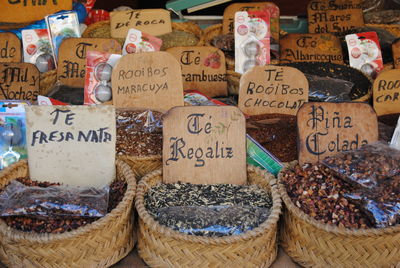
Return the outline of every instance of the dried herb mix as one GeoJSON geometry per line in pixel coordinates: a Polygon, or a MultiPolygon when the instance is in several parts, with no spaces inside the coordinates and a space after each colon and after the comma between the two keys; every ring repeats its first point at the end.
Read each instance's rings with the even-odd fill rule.
{"type": "Polygon", "coordinates": [[[162,51],[164,51],[169,48],[181,46],[195,46],[199,41],[199,40],[196,36],[196,35],[190,32],[182,31],[172,31],[171,33],[163,34],[165,35],[157,36],[163,41],[162,45],[160,49],[162,51]]]}
{"type": "Polygon", "coordinates": [[[150,189],[144,196],[145,206],[149,213],[161,224],[165,225],[175,230],[189,234],[202,236],[215,237],[238,234],[255,228],[267,219],[272,205],[272,199],[268,193],[256,186],[247,186],[223,184],[211,185],[199,185],[179,182],[174,184],[161,184],[150,189]]]}

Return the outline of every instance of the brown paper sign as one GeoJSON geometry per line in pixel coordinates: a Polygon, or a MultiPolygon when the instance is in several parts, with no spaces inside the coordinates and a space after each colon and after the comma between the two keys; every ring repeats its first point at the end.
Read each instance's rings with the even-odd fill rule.
{"type": "Polygon", "coordinates": [[[1,9],[0,18],[0,22],[19,23],[30,22],[43,19],[47,15],[49,15],[61,10],[72,10],[72,0],[1,0],[0,3],[1,9]]]}
{"type": "Polygon", "coordinates": [[[111,30],[111,36],[114,38],[126,38],[128,33],[129,29],[134,28],[143,32],[156,36],[162,35],[168,33],[172,31],[170,12],[166,10],[162,9],[144,9],[140,10],[119,11],[111,12],[110,16],[111,30]]]}
{"type": "Polygon", "coordinates": [[[240,110],[232,106],[193,106],[189,107],[177,107],[172,109],[164,116],[163,125],[163,182],[168,183],[180,181],[198,184],[216,184],[220,183],[245,184],[247,180],[246,175],[246,166],[245,119],[240,110]]]}
{"type": "Polygon", "coordinates": [[[388,114],[400,113],[400,69],[394,69],[381,72],[374,82],[373,87],[373,102],[374,108],[378,116],[388,114]]]}
{"type": "Polygon", "coordinates": [[[0,99],[17,100],[23,100],[31,102],[35,102],[39,93],[39,84],[40,74],[36,66],[32,64],[28,63],[0,63],[0,99]]]}
{"type": "Polygon", "coordinates": [[[297,116],[299,151],[299,161],[301,164],[308,163],[314,163],[322,160],[326,157],[335,154],[339,152],[358,149],[363,145],[374,142],[378,140],[378,130],[377,115],[369,104],[365,103],[335,103],[311,102],[303,105],[298,112],[297,116]]]}
{"type": "Polygon", "coordinates": [[[252,115],[269,114],[274,113],[296,115],[297,111],[304,103],[308,101],[309,88],[307,79],[302,72],[295,68],[290,67],[271,66],[260,66],[254,67],[243,75],[240,80],[239,99],[238,106],[242,112],[248,115],[252,115]]]}
{"type": "Polygon", "coordinates": [[[22,53],[21,42],[19,38],[14,34],[13,33],[3,32],[5,33],[0,33],[0,62],[21,62],[22,60],[22,53]]]}
{"type": "Polygon", "coordinates": [[[58,79],[65,85],[76,87],[84,87],[85,82],[86,62],[86,52],[90,50],[93,51],[107,52],[113,54],[121,54],[121,46],[115,39],[93,38],[67,38],[61,44],[59,50],[59,56],[57,74],[58,79]]]}
{"type": "Polygon", "coordinates": [[[398,40],[392,44],[392,49],[394,64],[394,68],[399,69],[400,69],[400,40],[398,40]]]}
{"type": "Polygon", "coordinates": [[[115,177],[115,155],[116,133],[115,111],[114,107],[107,105],[101,106],[26,106],[27,134],[27,141],[30,178],[34,180],[43,181],[58,182],[67,185],[98,186],[109,185],[115,177]]]}
{"type": "Polygon", "coordinates": [[[308,25],[309,33],[324,33],[343,32],[355,28],[364,26],[364,21],[361,0],[338,0],[334,1],[328,0],[313,0],[308,3],[307,12],[308,10],[308,25]]]}
{"type": "Polygon", "coordinates": [[[184,90],[198,90],[209,97],[220,96],[227,96],[227,83],[226,70],[225,57],[223,52],[217,48],[204,46],[206,47],[176,47],[168,49],[167,52],[172,54],[180,63],[182,68],[183,86],[184,90]]]}
{"type": "Polygon", "coordinates": [[[271,33],[272,39],[271,43],[274,43],[273,39],[274,40],[279,43],[279,39],[280,29],[279,20],[280,12],[278,6],[271,2],[254,2],[250,3],[234,3],[225,8],[223,16],[223,34],[234,33],[234,21],[235,13],[239,11],[256,11],[265,9],[270,12],[271,29],[271,33]]]}
{"type": "Polygon", "coordinates": [[[152,109],[157,109],[166,111],[175,106],[183,106],[183,95],[182,74],[179,62],[170,54],[166,52],[146,52],[148,53],[129,54],[122,57],[113,70],[112,79],[112,86],[113,104],[119,108],[127,108],[144,107],[152,109]]]}
{"type": "Polygon", "coordinates": [[[327,33],[328,34],[288,34],[280,39],[280,62],[329,62],[343,64],[343,60],[342,49],[340,41],[338,38],[331,34],[327,33]]]}

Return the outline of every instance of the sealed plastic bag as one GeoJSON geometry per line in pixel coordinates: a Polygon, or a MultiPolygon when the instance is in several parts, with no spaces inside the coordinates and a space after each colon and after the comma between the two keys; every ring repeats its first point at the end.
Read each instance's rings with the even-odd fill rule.
{"type": "Polygon", "coordinates": [[[400,151],[392,148],[386,143],[378,142],[377,143],[365,145],[358,150],[348,151],[344,152],[328,157],[323,160],[323,164],[335,172],[339,177],[356,186],[359,186],[371,189],[385,183],[392,181],[393,177],[400,174],[400,151]]]}
{"type": "Polygon", "coordinates": [[[25,216],[45,218],[70,217],[81,217],[96,218],[103,217],[107,212],[109,195],[109,191],[108,187],[101,188],[89,187],[57,186],[51,186],[46,188],[33,186],[27,186],[15,180],[13,180],[0,194],[0,217],[17,216],[25,216]]]}
{"type": "Polygon", "coordinates": [[[265,221],[268,217],[271,209],[263,207],[239,206],[183,206],[159,208],[154,218],[161,224],[167,226],[175,230],[186,234],[213,237],[218,237],[230,235],[238,235],[255,228],[265,221]]]}
{"type": "Polygon", "coordinates": [[[321,102],[328,101],[332,102],[347,101],[351,101],[350,94],[352,89],[354,85],[352,82],[340,79],[328,77],[323,77],[309,74],[305,74],[306,77],[309,83],[309,101],[317,101],[321,102]]]}

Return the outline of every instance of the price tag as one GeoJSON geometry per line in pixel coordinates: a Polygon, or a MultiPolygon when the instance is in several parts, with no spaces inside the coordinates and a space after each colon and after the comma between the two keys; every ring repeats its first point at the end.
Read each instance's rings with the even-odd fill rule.
{"type": "Polygon", "coordinates": [[[374,108],[378,116],[390,114],[400,113],[400,69],[395,69],[391,70],[388,70],[381,73],[379,75],[374,82],[373,87],[373,102],[374,108]]]}
{"type": "MultiPolygon", "coordinates": [[[[0,33],[0,62],[21,62],[22,60],[22,55],[21,42],[19,38],[14,34],[13,33],[3,32],[4,33],[0,33]]],[[[3,10],[2,13],[4,13],[3,10]]]]}

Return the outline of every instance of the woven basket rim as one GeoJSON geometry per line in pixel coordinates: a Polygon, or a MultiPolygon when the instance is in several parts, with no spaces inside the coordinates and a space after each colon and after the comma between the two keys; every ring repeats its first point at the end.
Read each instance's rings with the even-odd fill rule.
{"type": "Polygon", "coordinates": [[[355,237],[366,236],[377,236],[387,234],[397,233],[400,232],[400,223],[394,226],[383,228],[374,228],[362,229],[348,228],[336,226],[332,224],[326,224],[319,221],[313,218],[294,205],[287,193],[285,186],[282,182],[282,177],[285,172],[289,169],[294,167],[299,161],[294,161],[289,163],[284,163],[284,166],[278,175],[277,186],[282,199],[284,204],[286,208],[297,217],[318,229],[331,233],[338,235],[357,236],[355,237]]]}
{"type": "Polygon", "coordinates": [[[118,159],[124,161],[124,159],[128,159],[128,160],[132,161],[139,160],[137,161],[144,160],[158,160],[162,159],[162,155],[158,154],[156,155],[140,156],[136,156],[121,154],[123,155],[117,155],[118,159]]]}
{"type": "MultiPolygon", "coordinates": [[[[46,243],[56,242],[62,240],[68,240],[83,236],[87,233],[94,230],[103,230],[105,226],[115,218],[118,217],[124,213],[134,199],[136,194],[136,179],[129,166],[124,162],[122,160],[116,159],[116,165],[121,171],[127,179],[127,188],[124,196],[120,203],[109,213],[108,213],[103,217],[98,220],[72,231],[59,234],[53,234],[45,233],[43,234],[31,232],[25,232],[11,228],[0,218],[0,234],[5,236],[15,241],[24,241],[46,243]]],[[[15,169],[28,164],[28,160],[22,160],[4,169],[0,174],[1,177],[15,169]]]]}
{"type": "Polygon", "coordinates": [[[282,207],[282,203],[277,186],[277,181],[273,175],[251,165],[248,165],[247,172],[253,172],[265,178],[270,187],[273,203],[270,214],[267,220],[265,221],[256,228],[239,235],[220,237],[206,237],[190,235],[181,233],[170,228],[159,224],[147,211],[144,205],[144,201],[145,187],[148,186],[147,181],[156,176],[162,176],[162,169],[159,169],[152,172],[143,177],[138,186],[137,194],[135,202],[136,208],[140,218],[148,227],[150,229],[155,232],[159,232],[163,234],[163,236],[168,236],[174,239],[189,242],[212,245],[236,243],[245,240],[249,240],[261,235],[267,230],[272,228],[278,222],[282,207]]]}

